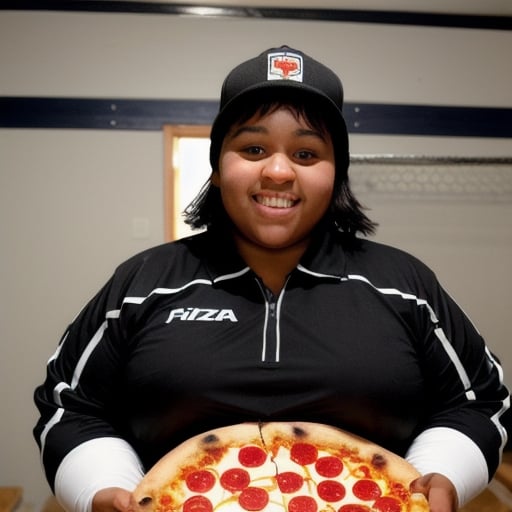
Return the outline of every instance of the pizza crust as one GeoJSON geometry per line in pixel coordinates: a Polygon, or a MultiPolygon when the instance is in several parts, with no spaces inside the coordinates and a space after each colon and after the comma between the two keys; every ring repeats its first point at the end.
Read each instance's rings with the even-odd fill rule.
{"type": "MultiPolygon", "coordinates": [[[[157,502],[162,490],[171,482],[183,480],[184,468],[191,467],[202,467],[213,465],[223,457],[229,447],[240,447],[246,445],[260,446],[265,452],[270,452],[278,446],[290,447],[297,442],[310,443],[328,451],[352,453],[357,460],[363,460],[386,475],[390,480],[402,484],[407,490],[410,483],[420,475],[405,459],[367,440],[337,428],[322,424],[303,422],[271,422],[267,423],[244,423],[215,429],[193,437],[176,447],[158,461],[148,472],[132,494],[132,507],[135,512],[152,512],[157,510],[157,502]]],[[[425,497],[421,494],[412,494],[409,501],[408,512],[428,512],[429,508],[425,497]]]]}
{"type": "Polygon", "coordinates": [[[136,502],[144,510],[151,510],[150,504],[164,485],[180,476],[181,468],[191,465],[197,465],[203,457],[209,456],[212,451],[218,450],[222,451],[226,447],[247,444],[255,444],[263,447],[258,423],[244,423],[231,426],[223,427],[194,436],[176,447],[160,459],[145,476],[133,494],[136,502]]]}
{"type": "Polygon", "coordinates": [[[338,450],[342,447],[346,447],[349,451],[353,451],[363,459],[372,462],[378,470],[385,470],[389,477],[407,487],[409,483],[421,475],[406,460],[391,452],[363,438],[332,426],[314,423],[300,422],[289,423],[285,422],[274,422],[261,425],[263,439],[282,437],[290,442],[302,441],[321,446],[327,449],[338,450]]]}

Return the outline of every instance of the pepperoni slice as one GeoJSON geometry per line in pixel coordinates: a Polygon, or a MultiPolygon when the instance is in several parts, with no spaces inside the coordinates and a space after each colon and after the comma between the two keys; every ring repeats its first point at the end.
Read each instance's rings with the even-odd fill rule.
{"type": "Polygon", "coordinates": [[[347,505],[343,505],[339,508],[338,512],[371,512],[370,508],[364,505],[354,504],[345,504],[347,505]]]}
{"type": "Polygon", "coordinates": [[[203,496],[192,496],[184,502],[182,510],[185,512],[213,512],[213,506],[209,499],[203,496]]]}
{"type": "Polygon", "coordinates": [[[317,493],[320,498],[327,502],[335,502],[339,501],[344,498],[346,493],[345,488],[342,484],[334,480],[324,480],[318,484],[317,489],[317,493]]]}
{"type": "Polygon", "coordinates": [[[288,512],[317,512],[318,508],[317,503],[315,499],[309,496],[297,496],[292,498],[288,504],[288,512]]]}
{"type": "Polygon", "coordinates": [[[264,450],[257,446],[246,446],[241,448],[238,455],[239,462],[246,467],[258,467],[264,464],[267,458],[267,454],[264,450]]]}
{"type": "Polygon", "coordinates": [[[375,500],[380,497],[382,493],[381,489],[377,483],[372,480],[364,479],[356,482],[353,486],[352,491],[355,496],[362,500],[368,501],[371,500],[375,500]]]}
{"type": "Polygon", "coordinates": [[[265,508],[269,501],[269,497],[268,493],[265,489],[254,487],[248,487],[242,491],[238,499],[239,504],[244,510],[251,511],[259,511],[265,508]]]}
{"type": "Polygon", "coordinates": [[[308,465],[313,463],[317,460],[318,456],[318,449],[314,445],[307,443],[295,443],[291,448],[290,452],[290,456],[291,460],[303,466],[308,465]]]}
{"type": "Polygon", "coordinates": [[[199,470],[191,473],[187,475],[185,481],[188,488],[190,490],[193,492],[204,493],[212,489],[215,483],[215,477],[210,471],[204,470],[199,470]]]}
{"type": "Polygon", "coordinates": [[[333,478],[340,475],[343,470],[343,462],[338,457],[330,456],[325,456],[318,459],[315,464],[315,469],[319,475],[328,478],[333,478]]]}
{"type": "Polygon", "coordinates": [[[304,480],[302,476],[297,473],[293,472],[284,472],[277,474],[276,478],[279,488],[282,493],[292,493],[297,491],[303,486],[304,480]]]}
{"type": "Polygon", "coordinates": [[[249,486],[250,480],[250,475],[246,470],[238,468],[234,468],[225,471],[220,478],[220,483],[223,488],[232,492],[240,491],[249,486]]]}
{"type": "Polygon", "coordinates": [[[372,508],[380,512],[401,512],[401,506],[399,501],[395,498],[387,496],[379,498],[375,501],[372,508]]]}

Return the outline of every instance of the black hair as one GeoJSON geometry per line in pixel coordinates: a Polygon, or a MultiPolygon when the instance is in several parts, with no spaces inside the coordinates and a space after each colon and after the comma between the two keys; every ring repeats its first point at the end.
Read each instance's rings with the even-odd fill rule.
{"type": "MultiPolygon", "coordinates": [[[[326,109],[324,105],[313,97],[305,101],[303,95],[292,94],[288,91],[280,97],[274,92],[267,98],[260,93],[252,100],[244,96],[243,109],[232,108],[228,114],[224,116],[221,127],[217,122],[216,130],[212,132],[210,156],[213,172],[218,172],[218,161],[223,139],[230,127],[237,123],[244,123],[255,115],[264,116],[282,107],[288,108],[297,118],[303,118],[313,128],[321,133],[329,133],[332,139],[335,153],[336,174],[330,206],[325,215],[325,220],[335,225],[343,231],[354,235],[358,232],[364,235],[369,235],[375,232],[377,224],[367,217],[362,206],[351,191],[348,174],[349,160],[348,135],[345,127],[329,115],[330,109],[326,109]]],[[[231,222],[223,206],[220,191],[209,179],[203,186],[199,193],[187,207],[184,213],[185,223],[196,229],[222,226],[231,222]]]]}

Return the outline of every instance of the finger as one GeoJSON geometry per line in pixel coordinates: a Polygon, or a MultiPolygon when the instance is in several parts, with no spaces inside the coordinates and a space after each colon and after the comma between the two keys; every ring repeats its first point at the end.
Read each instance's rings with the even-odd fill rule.
{"type": "Polygon", "coordinates": [[[422,493],[427,497],[431,486],[432,475],[428,474],[418,478],[410,483],[410,488],[411,492],[416,493],[422,493]]]}
{"type": "Polygon", "coordinates": [[[116,510],[123,512],[128,512],[131,508],[131,493],[123,489],[119,489],[116,493],[113,500],[113,504],[116,510]]]}
{"type": "Polygon", "coordinates": [[[454,512],[456,508],[452,498],[448,492],[444,489],[436,487],[432,487],[428,494],[428,500],[430,508],[430,512],[454,512]]]}

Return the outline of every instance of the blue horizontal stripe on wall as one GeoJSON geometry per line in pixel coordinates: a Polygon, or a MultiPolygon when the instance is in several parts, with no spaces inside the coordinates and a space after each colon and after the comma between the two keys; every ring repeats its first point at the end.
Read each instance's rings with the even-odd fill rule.
{"type": "Polygon", "coordinates": [[[428,26],[500,30],[512,30],[512,16],[454,14],[400,11],[317,8],[255,7],[191,4],[168,2],[91,0],[52,0],[3,0],[0,9],[19,10],[44,10],[86,12],[106,12],[146,14],[162,14],[196,16],[253,18],[258,19],[276,19],[312,21],[365,23],[428,26]]]}
{"type": "MultiPolygon", "coordinates": [[[[40,97],[0,97],[0,128],[68,128],[118,130],[160,130],[164,124],[211,124],[218,109],[218,101],[205,100],[100,99],[40,97]]],[[[397,104],[359,103],[347,102],[343,108],[349,132],[364,134],[482,137],[512,138],[512,108],[474,107],[397,104]]]]}
{"type": "Polygon", "coordinates": [[[22,97],[0,97],[0,126],[5,127],[34,128],[72,128],[146,130],[160,130],[164,124],[210,124],[218,107],[218,103],[214,101],[179,100],[93,99],[22,97]]]}

